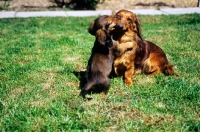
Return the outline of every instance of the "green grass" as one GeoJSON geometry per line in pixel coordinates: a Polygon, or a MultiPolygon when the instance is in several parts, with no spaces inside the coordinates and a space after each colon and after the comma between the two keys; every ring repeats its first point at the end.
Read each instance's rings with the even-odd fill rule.
{"type": "Polygon", "coordinates": [[[148,78],[144,75],[136,75],[134,78],[134,85],[130,87],[125,86],[121,78],[112,78],[109,92],[107,96],[99,94],[95,94],[91,95],[93,99],[89,101],[84,101],[79,95],[80,89],[78,88],[80,76],[73,73],[83,71],[86,67],[93,43],[95,38],[88,33],[87,29],[90,23],[95,17],[60,17],[50,18],[46,17],[42,18],[24,18],[0,19],[0,131],[17,131],[21,132],[26,131],[49,131],[53,132],[58,131],[105,131],[109,132],[114,131],[122,132],[129,131],[138,131],[142,132],[151,131],[169,131],[173,132],[178,131],[200,131],[200,27],[200,14],[190,14],[186,15],[175,15],[139,16],[142,23],[142,33],[145,39],[155,42],[158,45],[165,51],[170,61],[174,66],[180,77],[159,75],[152,78],[148,78]]]}

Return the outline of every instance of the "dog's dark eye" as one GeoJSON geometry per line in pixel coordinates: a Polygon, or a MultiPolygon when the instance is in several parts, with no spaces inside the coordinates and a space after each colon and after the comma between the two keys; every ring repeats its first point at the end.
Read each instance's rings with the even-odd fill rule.
{"type": "Polygon", "coordinates": [[[129,22],[132,22],[132,19],[131,18],[127,18],[128,23],[129,22]]]}

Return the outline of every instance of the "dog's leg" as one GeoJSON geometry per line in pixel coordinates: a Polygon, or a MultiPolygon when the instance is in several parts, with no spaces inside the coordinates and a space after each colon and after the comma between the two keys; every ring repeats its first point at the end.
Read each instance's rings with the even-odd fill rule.
{"type": "Polygon", "coordinates": [[[156,75],[158,73],[162,73],[161,67],[159,67],[157,63],[158,62],[154,63],[149,59],[148,59],[144,62],[146,62],[143,66],[144,73],[148,74],[147,75],[147,77],[151,77],[156,75]]]}
{"type": "Polygon", "coordinates": [[[81,94],[84,99],[85,97],[88,92],[92,87],[94,84],[94,82],[93,81],[89,81],[89,83],[88,81],[82,89],[80,94],[81,94]]]}
{"type": "Polygon", "coordinates": [[[147,73],[147,77],[151,77],[156,75],[158,73],[162,73],[162,70],[161,72],[159,65],[158,67],[157,61],[153,61],[153,58],[152,60],[151,56],[146,60],[144,61],[143,66],[143,71],[146,75],[147,73]]]}
{"type": "Polygon", "coordinates": [[[178,72],[177,74],[174,70],[173,64],[172,66],[169,62],[168,64],[166,64],[164,69],[163,72],[165,75],[174,75],[178,76],[178,72]]]}
{"type": "Polygon", "coordinates": [[[165,57],[161,56],[158,55],[160,54],[151,54],[149,58],[144,62],[143,69],[144,72],[147,73],[148,78],[149,77],[155,76],[158,73],[162,74],[162,73],[166,75],[177,75],[177,72],[176,74],[173,68],[173,64],[172,66],[165,57]]]}
{"type": "Polygon", "coordinates": [[[158,73],[162,73],[162,71],[161,71],[159,66],[151,66],[153,67],[149,68],[149,70],[147,74],[148,74],[147,77],[152,77],[156,75],[158,73]]]}
{"type": "Polygon", "coordinates": [[[125,84],[128,84],[126,85],[131,86],[133,84],[132,80],[135,68],[134,69],[134,64],[133,63],[129,64],[129,67],[127,67],[127,71],[126,69],[124,76],[124,80],[125,84]]]}
{"type": "Polygon", "coordinates": [[[104,82],[102,83],[104,86],[103,91],[101,91],[105,94],[107,94],[109,89],[110,83],[110,81],[108,77],[106,77],[104,82]]]}

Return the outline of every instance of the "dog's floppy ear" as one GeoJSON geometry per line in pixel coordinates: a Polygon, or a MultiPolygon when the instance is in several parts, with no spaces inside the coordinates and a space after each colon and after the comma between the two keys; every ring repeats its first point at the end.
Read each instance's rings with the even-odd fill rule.
{"type": "Polygon", "coordinates": [[[141,25],[140,20],[136,15],[136,22],[135,20],[137,30],[137,34],[140,39],[143,40],[141,32],[141,25]]]}
{"type": "Polygon", "coordinates": [[[91,35],[95,35],[96,33],[95,28],[94,30],[94,25],[95,21],[93,21],[92,23],[91,21],[90,27],[89,25],[88,31],[91,35]]]}
{"type": "Polygon", "coordinates": [[[103,29],[98,29],[100,30],[97,30],[96,34],[96,38],[99,44],[104,45],[105,45],[106,39],[106,34],[103,29]]]}
{"type": "Polygon", "coordinates": [[[98,44],[103,45],[108,47],[112,47],[113,45],[112,40],[110,36],[106,30],[100,29],[98,31],[97,29],[96,36],[96,42],[97,40],[98,44]]]}

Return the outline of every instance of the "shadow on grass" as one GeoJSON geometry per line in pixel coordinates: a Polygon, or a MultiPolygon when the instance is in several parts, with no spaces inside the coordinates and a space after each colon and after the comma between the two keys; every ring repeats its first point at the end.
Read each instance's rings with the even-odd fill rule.
{"type": "Polygon", "coordinates": [[[80,82],[79,85],[79,89],[80,89],[85,85],[87,81],[85,77],[86,71],[72,71],[73,74],[78,78],[80,82]]]}
{"type": "MultiPolygon", "coordinates": [[[[86,72],[87,71],[72,71],[72,72],[79,80],[80,81],[79,86],[80,92],[81,90],[87,82],[87,80],[85,76],[86,72]]],[[[90,90],[89,89],[88,94],[92,95],[90,94],[95,94],[100,93],[98,91],[94,90],[90,90]]],[[[86,100],[90,100],[93,98],[86,98],[86,100]]],[[[81,94],[80,95],[81,97],[81,94]]]]}

